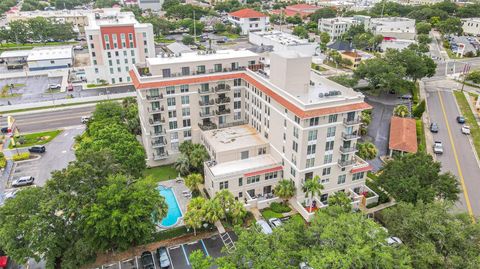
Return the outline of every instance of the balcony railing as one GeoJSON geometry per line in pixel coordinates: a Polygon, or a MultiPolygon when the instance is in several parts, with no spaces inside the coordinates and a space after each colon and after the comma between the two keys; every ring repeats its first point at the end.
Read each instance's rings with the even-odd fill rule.
{"type": "Polygon", "coordinates": [[[165,129],[162,130],[157,132],[153,131],[150,132],[150,135],[153,136],[161,136],[166,134],[166,133],[165,129]]]}
{"type": "Polygon", "coordinates": [[[359,119],[358,117],[355,119],[344,119],[343,121],[344,125],[349,126],[353,125],[357,125],[361,123],[360,117],[359,119]]]}
{"type": "MultiPolygon", "coordinates": [[[[232,68],[212,69],[208,69],[200,71],[195,71],[184,73],[180,72],[174,73],[170,73],[170,75],[163,78],[172,78],[179,77],[192,76],[210,74],[219,73],[223,73],[239,71],[246,70],[247,66],[238,66],[240,67],[232,68]]],[[[152,76],[149,69],[144,67],[146,66],[141,64],[136,64],[136,67],[138,72],[141,77],[145,77],[152,76]]]]}
{"type": "Polygon", "coordinates": [[[163,118],[158,119],[150,118],[149,117],[149,121],[150,125],[156,125],[160,124],[165,123],[165,119],[163,118]]]}
{"type": "Polygon", "coordinates": [[[211,87],[206,89],[199,88],[198,91],[199,94],[210,94],[214,92],[214,89],[215,88],[211,87]]]}
{"type": "Polygon", "coordinates": [[[245,121],[230,122],[228,123],[219,124],[219,128],[225,128],[237,126],[241,125],[248,124],[248,121],[245,120],[245,121]]]}
{"type": "Polygon", "coordinates": [[[350,134],[344,133],[342,133],[342,136],[343,140],[351,140],[360,138],[360,136],[358,134],[354,133],[350,134]]]}
{"type": "Polygon", "coordinates": [[[151,101],[162,100],[163,98],[163,94],[159,94],[161,95],[148,95],[147,94],[146,99],[151,101]]]}
{"type": "Polygon", "coordinates": [[[200,106],[210,106],[215,104],[214,100],[213,99],[209,99],[211,100],[207,100],[209,101],[207,102],[200,100],[199,103],[200,106]]]}
{"type": "Polygon", "coordinates": [[[150,113],[159,112],[163,112],[165,110],[164,107],[165,106],[159,106],[161,107],[157,107],[155,108],[149,107],[147,108],[150,113]]]}
{"type": "Polygon", "coordinates": [[[353,147],[346,147],[340,146],[340,152],[343,153],[352,153],[357,151],[357,148],[353,147]]]}
{"type": "Polygon", "coordinates": [[[232,111],[228,108],[226,109],[220,110],[216,110],[216,115],[221,115],[228,114],[232,111]]]}
{"type": "Polygon", "coordinates": [[[217,93],[222,92],[230,91],[231,89],[230,85],[224,84],[216,86],[215,85],[214,89],[217,93]]]}
{"type": "Polygon", "coordinates": [[[155,160],[159,160],[168,158],[169,154],[168,155],[168,151],[158,154],[158,153],[156,154],[155,152],[153,155],[153,159],[155,160]]]}
{"type": "Polygon", "coordinates": [[[199,128],[204,131],[215,129],[217,129],[217,125],[214,123],[210,123],[204,124],[198,123],[199,128]]]}
{"type": "Polygon", "coordinates": [[[155,139],[157,140],[153,140],[151,141],[152,147],[159,147],[167,145],[167,143],[166,139],[155,139]]]}
{"type": "Polygon", "coordinates": [[[347,160],[343,160],[339,159],[338,161],[338,165],[343,168],[355,164],[355,160],[353,159],[347,160]]]}
{"type": "Polygon", "coordinates": [[[225,97],[223,98],[217,98],[216,101],[217,104],[221,104],[230,103],[231,99],[230,101],[230,97],[225,97]]]}
{"type": "Polygon", "coordinates": [[[210,117],[214,116],[214,113],[212,111],[206,112],[200,111],[200,117],[210,117]]]}

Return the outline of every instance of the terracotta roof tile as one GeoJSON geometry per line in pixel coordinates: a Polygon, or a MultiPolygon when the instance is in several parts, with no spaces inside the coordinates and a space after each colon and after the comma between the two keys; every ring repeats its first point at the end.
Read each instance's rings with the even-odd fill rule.
{"type": "Polygon", "coordinates": [[[390,128],[389,145],[389,149],[393,150],[397,150],[412,153],[416,153],[418,149],[417,141],[416,128],[416,123],[414,119],[408,118],[404,118],[393,116],[391,119],[390,128]]]}
{"type": "Polygon", "coordinates": [[[248,9],[242,9],[228,14],[231,16],[242,18],[255,18],[262,17],[266,17],[268,16],[264,14],[255,10],[246,8],[248,9]]]}
{"type": "Polygon", "coordinates": [[[321,8],[316,6],[305,4],[297,4],[289,6],[285,7],[288,9],[319,9],[321,8]]]}

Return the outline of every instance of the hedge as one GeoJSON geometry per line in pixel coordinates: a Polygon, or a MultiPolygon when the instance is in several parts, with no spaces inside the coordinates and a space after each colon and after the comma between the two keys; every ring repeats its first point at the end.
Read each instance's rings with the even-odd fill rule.
{"type": "Polygon", "coordinates": [[[24,153],[20,153],[13,155],[13,160],[16,161],[26,160],[30,158],[30,153],[28,152],[22,152],[24,153]]]}
{"type": "Polygon", "coordinates": [[[291,211],[291,209],[288,205],[280,204],[282,203],[272,202],[270,206],[270,209],[275,212],[278,213],[286,213],[291,211]]]}

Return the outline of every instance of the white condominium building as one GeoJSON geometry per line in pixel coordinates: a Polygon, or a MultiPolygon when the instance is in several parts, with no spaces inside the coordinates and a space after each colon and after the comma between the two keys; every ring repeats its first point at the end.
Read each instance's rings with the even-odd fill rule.
{"type": "Polygon", "coordinates": [[[308,221],[314,214],[305,209],[305,195],[302,190],[304,181],[318,176],[325,188],[321,195],[314,198],[316,208],[327,206],[328,196],[339,191],[347,191],[354,204],[375,202],[379,197],[365,186],[366,172],[372,168],[355,154],[360,125],[360,111],[371,108],[364,100],[364,95],[322,77],[311,71],[311,57],[292,51],[281,51],[272,53],[266,58],[249,51],[222,50],[218,51],[185,53],[169,57],[147,59],[145,65],[137,65],[130,73],[137,92],[143,140],[148,159],[148,165],[154,166],[174,162],[178,156],[180,143],[188,140],[205,145],[212,159],[204,164],[205,187],[209,194],[213,195],[220,190],[227,189],[238,199],[245,202],[245,206],[263,208],[280,199],[274,193],[275,184],[282,178],[292,180],[296,187],[296,195],[290,202],[308,221]]]}
{"type": "Polygon", "coordinates": [[[410,40],[414,40],[416,36],[415,20],[407,18],[399,17],[387,17],[383,18],[371,18],[370,30],[376,35],[381,35],[387,38],[403,39],[410,40]]]}
{"type": "Polygon", "coordinates": [[[364,24],[368,28],[370,21],[370,16],[357,15],[353,17],[347,17],[325,18],[321,18],[318,23],[318,30],[321,32],[325,32],[329,34],[331,40],[335,40],[339,38],[346,33],[351,26],[355,25],[364,24]]]}
{"type": "Polygon", "coordinates": [[[146,58],[155,57],[155,51],[153,29],[151,24],[139,23],[135,18],[134,14],[130,12],[105,12],[101,13],[88,14],[88,25],[85,29],[91,65],[85,69],[87,78],[89,83],[98,83],[103,80],[111,84],[126,83],[130,82],[129,70],[133,64],[145,62],[146,58]]]}
{"type": "Polygon", "coordinates": [[[463,32],[466,34],[470,35],[479,36],[480,34],[480,18],[468,18],[466,19],[462,19],[462,23],[463,32]]]}

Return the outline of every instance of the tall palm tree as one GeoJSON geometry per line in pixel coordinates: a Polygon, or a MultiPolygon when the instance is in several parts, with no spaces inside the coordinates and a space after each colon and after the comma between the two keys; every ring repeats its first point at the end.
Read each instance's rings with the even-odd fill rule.
{"type": "Polygon", "coordinates": [[[192,191],[198,191],[199,189],[199,185],[204,183],[204,180],[201,174],[194,173],[189,175],[185,178],[185,185],[192,191]]]}
{"type": "Polygon", "coordinates": [[[316,195],[321,195],[321,191],[325,188],[324,187],[319,181],[319,177],[317,176],[316,176],[312,179],[310,179],[304,182],[303,190],[308,197],[309,195],[309,203],[310,211],[311,209],[313,198],[316,195]]]}
{"type": "Polygon", "coordinates": [[[375,158],[377,154],[377,149],[374,144],[373,144],[369,142],[365,143],[357,143],[358,151],[357,155],[363,159],[367,160],[371,160],[375,158]]]}
{"type": "Polygon", "coordinates": [[[233,196],[229,190],[224,189],[216,193],[214,200],[217,200],[218,202],[221,206],[224,212],[225,217],[227,220],[228,222],[228,215],[233,204],[235,200],[233,196]]]}
{"type": "Polygon", "coordinates": [[[192,228],[194,229],[194,233],[196,236],[196,229],[201,228],[202,224],[204,220],[205,212],[204,206],[206,202],[206,199],[202,197],[198,197],[191,199],[188,205],[187,206],[187,211],[185,214],[184,218],[184,222],[187,227],[192,228]]]}
{"type": "Polygon", "coordinates": [[[225,218],[225,213],[221,205],[218,200],[213,199],[206,202],[204,206],[205,210],[205,220],[210,223],[214,223],[219,220],[225,218]]]}
{"type": "Polygon", "coordinates": [[[188,156],[182,153],[177,159],[174,164],[174,168],[183,176],[187,175],[189,173],[190,169],[190,162],[188,156]]]}
{"type": "Polygon", "coordinates": [[[393,113],[395,116],[404,118],[409,116],[409,110],[407,106],[403,105],[399,105],[395,107],[393,113]]]}
{"type": "Polygon", "coordinates": [[[233,223],[236,224],[240,223],[245,217],[247,213],[243,203],[238,201],[235,201],[232,205],[229,213],[231,214],[232,220],[233,223]]]}
{"type": "Polygon", "coordinates": [[[275,190],[275,195],[279,197],[284,200],[285,205],[287,201],[287,200],[294,196],[295,194],[295,190],[296,190],[294,182],[291,180],[285,179],[283,179],[279,181],[275,187],[274,192],[275,190]]]}

